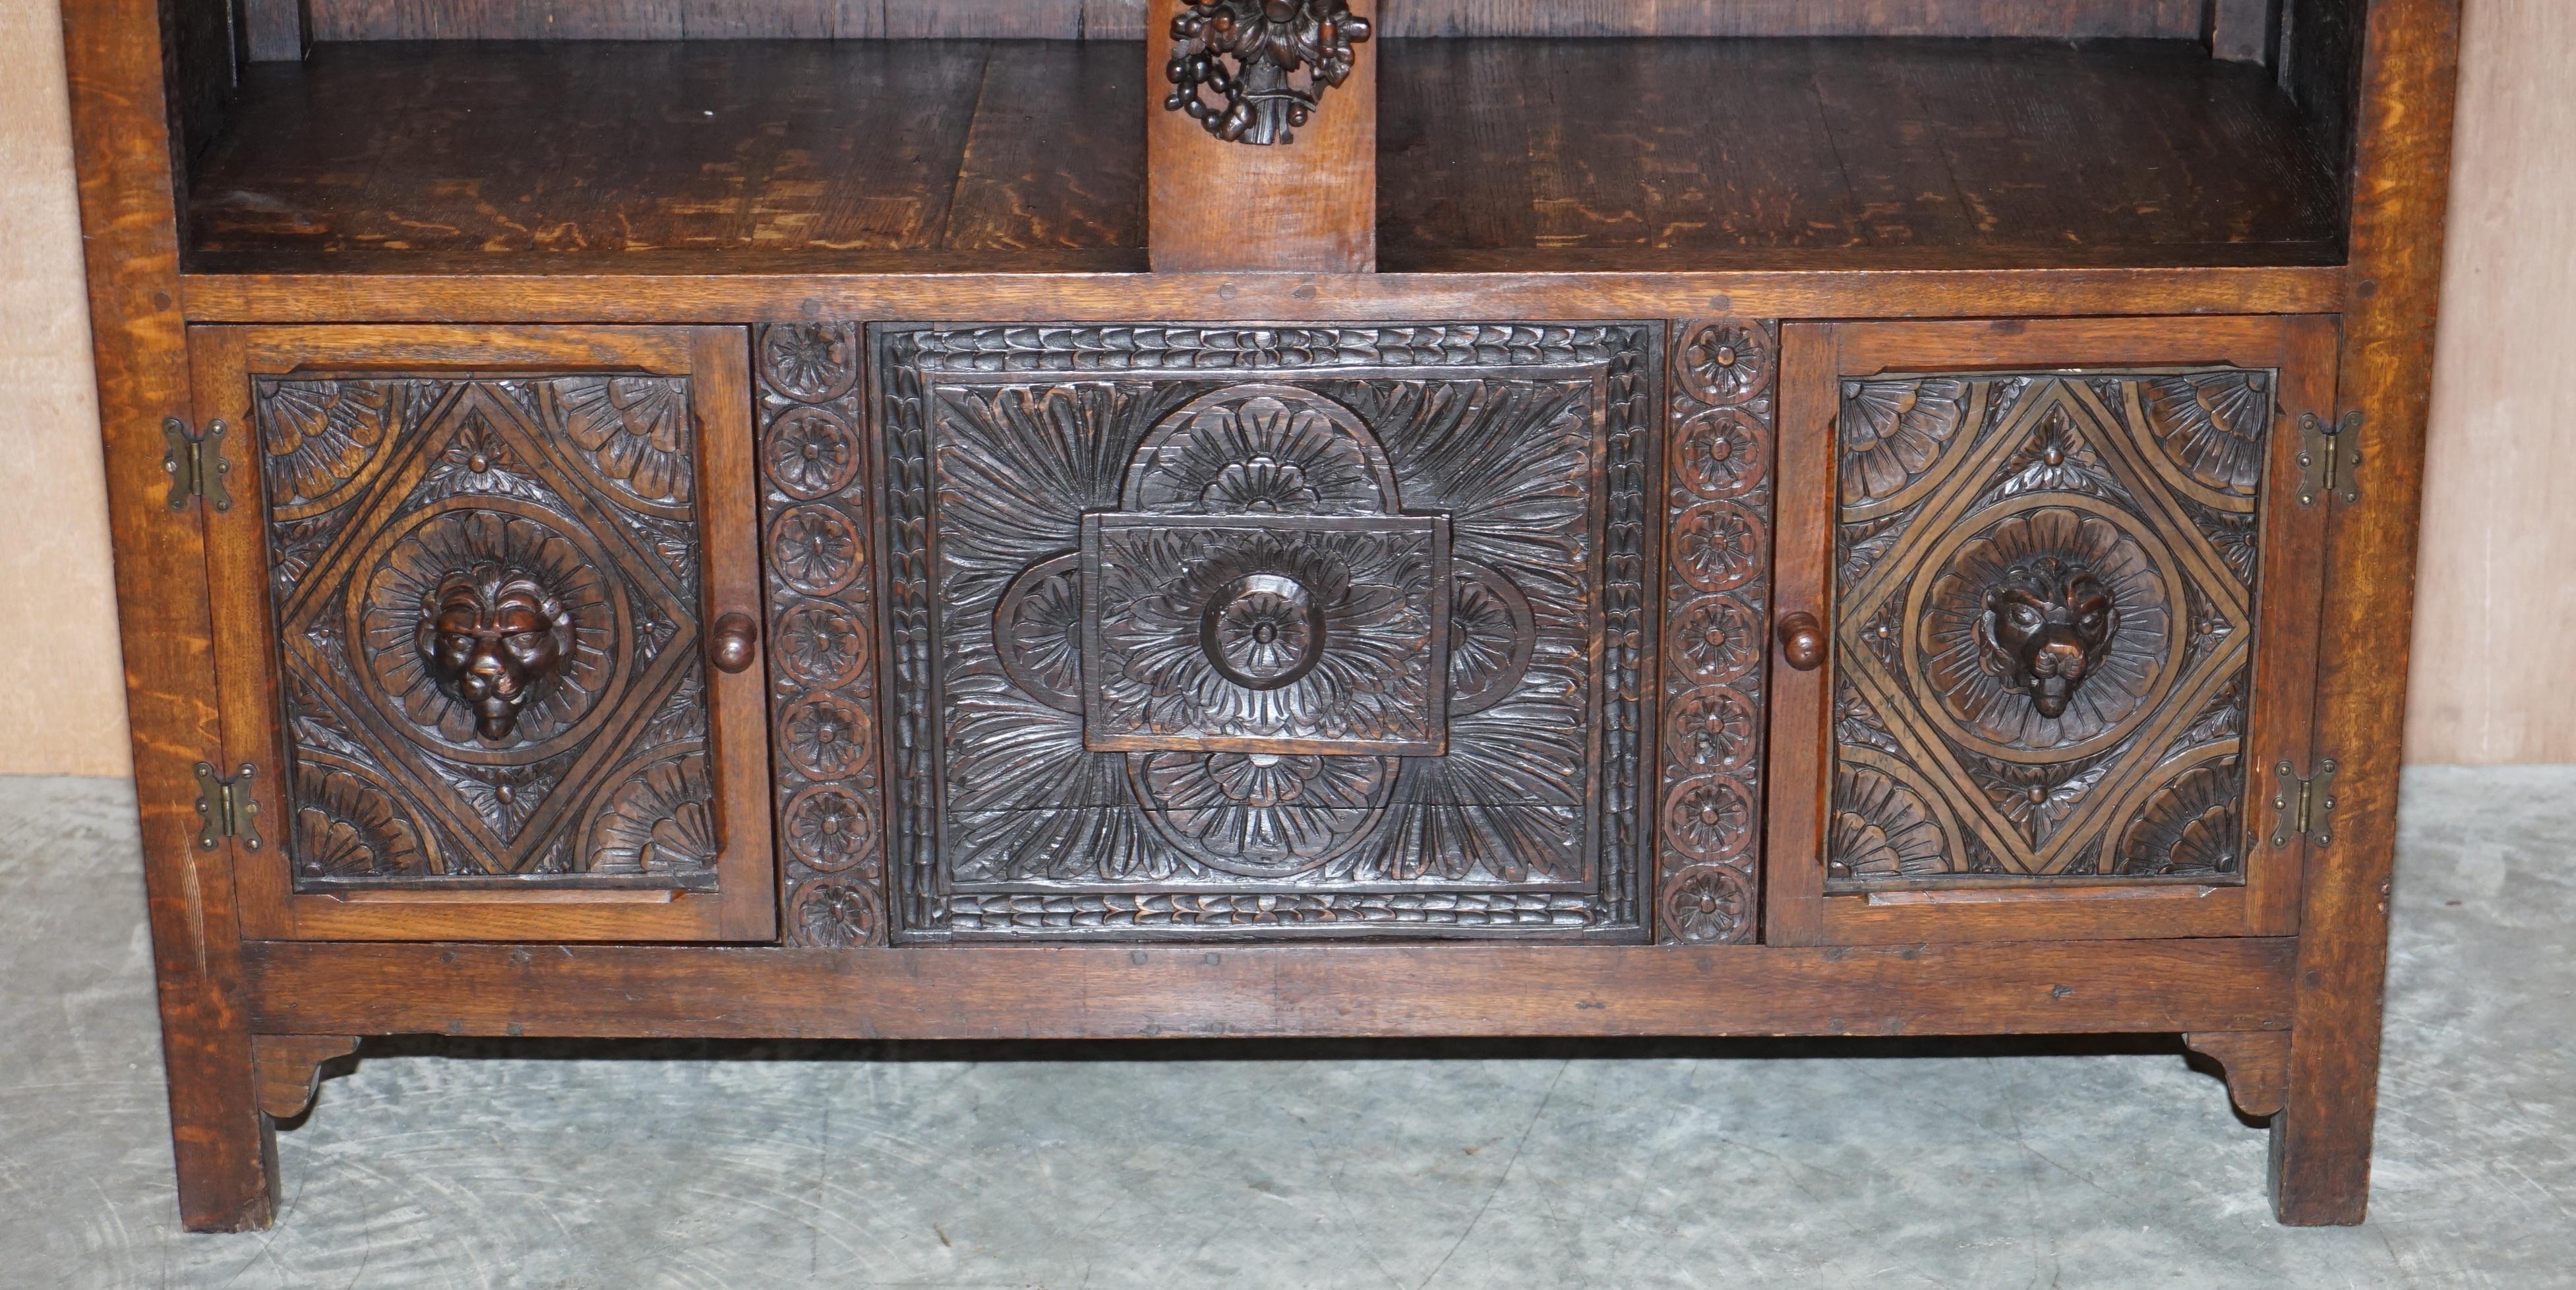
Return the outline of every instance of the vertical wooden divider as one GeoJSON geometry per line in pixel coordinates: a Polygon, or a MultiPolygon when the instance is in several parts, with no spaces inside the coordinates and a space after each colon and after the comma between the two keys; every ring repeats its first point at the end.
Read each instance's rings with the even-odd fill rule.
{"type": "MultiPolygon", "coordinates": [[[[1173,22],[1188,6],[1186,0],[1150,0],[1146,26],[1148,229],[1150,263],[1155,272],[1370,272],[1375,270],[1377,67],[1383,43],[1374,38],[1357,46],[1356,66],[1344,84],[1325,90],[1311,120],[1285,144],[1257,145],[1221,140],[1187,114],[1163,107],[1173,85],[1164,71],[1174,43],[1173,22]]],[[[1361,15],[1375,19],[1378,5],[1361,15]]]]}

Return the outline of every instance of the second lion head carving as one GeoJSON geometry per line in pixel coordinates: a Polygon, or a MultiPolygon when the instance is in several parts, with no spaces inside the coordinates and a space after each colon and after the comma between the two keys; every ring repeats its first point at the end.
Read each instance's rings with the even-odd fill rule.
{"type": "Polygon", "coordinates": [[[564,667],[574,648],[572,614],[555,594],[528,574],[495,561],[483,561],[445,575],[423,595],[416,644],[428,673],[448,695],[474,711],[477,734],[493,743],[512,739],[519,714],[534,693],[564,667]]]}
{"type": "Polygon", "coordinates": [[[2102,581],[2089,568],[2052,556],[2043,556],[2014,566],[1984,594],[1984,611],[1976,626],[1982,663],[1989,672],[2028,697],[2044,717],[2062,716],[2077,689],[2102,661],[2119,629],[2120,610],[2102,581]]]}

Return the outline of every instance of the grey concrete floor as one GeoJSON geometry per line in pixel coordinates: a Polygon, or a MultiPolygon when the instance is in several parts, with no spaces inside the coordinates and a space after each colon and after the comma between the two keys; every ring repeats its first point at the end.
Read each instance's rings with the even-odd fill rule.
{"type": "Polygon", "coordinates": [[[2265,1134],[2232,1116],[2219,1083],[2162,1041],[1049,1046],[373,1043],[279,1144],[286,1200],[272,1233],[187,1235],[176,1224],[129,787],[108,781],[0,779],[0,1286],[644,1286],[1333,1287],[2558,1287],[2576,1284],[2576,822],[2576,769],[2446,770],[2415,771],[2407,783],[2373,1220],[2359,1229],[2291,1230],[2273,1225],[2262,1194],[2265,1134]]]}

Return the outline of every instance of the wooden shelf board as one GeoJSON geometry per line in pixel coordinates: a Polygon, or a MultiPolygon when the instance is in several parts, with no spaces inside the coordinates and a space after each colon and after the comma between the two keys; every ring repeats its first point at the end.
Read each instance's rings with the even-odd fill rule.
{"type": "MultiPolygon", "coordinates": [[[[1099,273],[1143,267],[1145,67],[1136,43],[1055,40],[325,43],[303,64],[253,64],[232,120],[195,167],[188,219],[189,268],[206,273],[1099,273]]],[[[2217,62],[2186,41],[1799,39],[1410,40],[1381,44],[1380,268],[1429,273],[1795,271],[2316,266],[2341,260],[2336,178],[2289,102],[2258,68],[2217,62]]]]}

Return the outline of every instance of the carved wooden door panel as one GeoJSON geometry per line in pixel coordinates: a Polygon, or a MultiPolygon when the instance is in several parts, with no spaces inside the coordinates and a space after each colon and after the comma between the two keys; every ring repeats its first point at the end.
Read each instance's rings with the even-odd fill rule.
{"type": "Polygon", "coordinates": [[[2293,931],[2304,842],[2272,834],[2279,767],[2306,774],[2324,506],[2303,475],[2302,418],[2332,419],[2334,331],[2331,320],[2256,318],[1796,326],[1785,337],[1780,565],[1782,648],[1776,660],[1769,939],[1782,943],[2248,934],[2293,931]]]}
{"type": "MultiPolygon", "coordinates": [[[[886,633],[889,929],[893,938],[1522,935],[1630,939],[1646,936],[1650,822],[1639,784],[1654,702],[1648,588],[1657,574],[1659,326],[883,329],[873,334],[886,633]]],[[[840,882],[790,865],[793,884],[840,882]]],[[[815,940],[858,938],[833,922],[815,940]]]]}
{"type": "Polygon", "coordinates": [[[199,407],[230,425],[232,505],[210,510],[209,541],[228,774],[248,768],[260,838],[236,851],[245,935],[275,938],[456,939],[766,939],[776,932],[776,875],[770,856],[746,334],[740,329],[197,328],[190,339],[199,407]]]}

